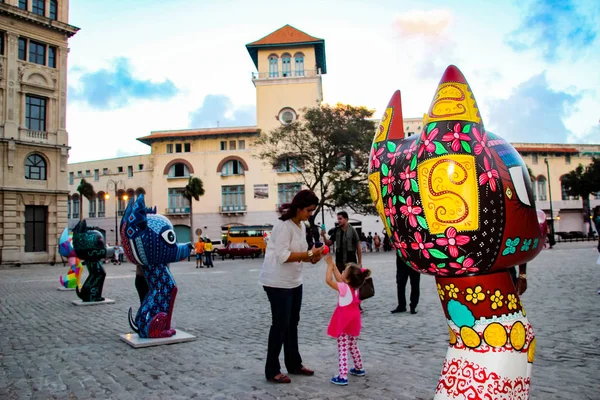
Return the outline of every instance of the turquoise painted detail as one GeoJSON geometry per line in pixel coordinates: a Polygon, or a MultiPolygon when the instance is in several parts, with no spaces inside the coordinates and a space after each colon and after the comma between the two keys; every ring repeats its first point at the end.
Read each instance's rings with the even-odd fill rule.
{"type": "Polygon", "coordinates": [[[507,238],[505,245],[507,247],[503,250],[502,255],[503,256],[514,254],[518,245],[520,242],[520,237],[513,238],[515,239],[507,238]]]}
{"type": "Polygon", "coordinates": [[[458,327],[466,326],[473,327],[475,323],[475,319],[472,313],[468,308],[468,307],[458,301],[452,299],[448,303],[447,309],[451,319],[458,327]]]}
{"type": "Polygon", "coordinates": [[[529,251],[532,241],[532,239],[525,239],[521,248],[522,253],[523,252],[525,252],[529,251]]]}

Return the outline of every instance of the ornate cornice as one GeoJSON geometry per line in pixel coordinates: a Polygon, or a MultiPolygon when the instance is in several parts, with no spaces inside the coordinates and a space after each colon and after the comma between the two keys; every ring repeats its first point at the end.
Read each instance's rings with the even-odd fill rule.
{"type": "Polygon", "coordinates": [[[0,3],[0,15],[5,15],[45,27],[62,33],[68,37],[71,37],[77,33],[80,29],[80,28],[42,16],[33,13],[8,4],[0,3]]]}

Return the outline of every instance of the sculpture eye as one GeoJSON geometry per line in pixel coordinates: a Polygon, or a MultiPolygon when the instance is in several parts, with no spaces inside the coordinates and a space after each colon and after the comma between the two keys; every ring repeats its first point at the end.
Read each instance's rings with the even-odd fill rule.
{"type": "Polygon", "coordinates": [[[174,244],[176,241],[176,236],[174,231],[172,230],[167,230],[161,234],[162,238],[169,244],[174,244]]]}

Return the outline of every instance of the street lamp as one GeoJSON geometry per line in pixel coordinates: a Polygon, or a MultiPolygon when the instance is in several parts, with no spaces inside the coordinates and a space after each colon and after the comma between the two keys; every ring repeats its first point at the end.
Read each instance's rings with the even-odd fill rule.
{"type": "MultiPolygon", "coordinates": [[[[108,193],[109,190],[114,190],[115,204],[115,243],[119,243],[118,226],[118,197],[117,193],[119,184],[122,184],[124,190],[126,185],[123,180],[119,180],[115,181],[116,180],[109,179],[107,183],[107,192],[105,195],[105,199],[109,200],[110,196],[108,193]]],[[[123,200],[127,201],[128,197],[126,194],[122,196],[123,200]]]]}
{"type": "Polygon", "coordinates": [[[547,172],[548,178],[547,176],[548,190],[549,195],[550,213],[551,215],[550,226],[551,237],[553,241],[554,239],[555,232],[554,229],[554,223],[553,210],[552,199],[550,179],[550,170],[549,165],[548,158],[545,158],[544,161],[547,167],[547,172]]]}

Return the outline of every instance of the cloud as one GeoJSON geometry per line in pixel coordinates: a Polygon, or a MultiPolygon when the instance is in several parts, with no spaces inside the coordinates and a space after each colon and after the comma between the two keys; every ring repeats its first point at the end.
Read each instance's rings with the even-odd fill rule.
{"type": "Polygon", "coordinates": [[[564,143],[572,133],[565,125],[564,119],[570,116],[576,109],[576,105],[582,97],[581,93],[572,94],[561,91],[556,91],[549,87],[545,71],[532,77],[518,86],[508,98],[489,101],[489,123],[485,123],[490,129],[508,141],[527,142],[564,143]]]}
{"type": "Polygon", "coordinates": [[[401,14],[396,17],[394,22],[394,26],[403,37],[409,37],[413,36],[424,37],[437,37],[441,35],[453,20],[453,16],[451,12],[447,10],[434,10],[430,11],[418,10],[412,10],[401,14]]]}
{"type": "MultiPolygon", "coordinates": [[[[121,108],[129,104],[131,100],[138,99],[148,100],[157,99],[165,100],[174,97],[180,90],[169,80],[157,83],[147,80],[136,79],[132,73],[132,68],[127,58],[116,58],[111,69],[102,69],[92,72],[85,72],[78,78],[76,86],[69,87],[69,100],[83,102],[95,109],[106,110],[121,108]]],[[[71,71],[81,71],[76,66],[71,71]]]]}
{"type": "Polygon", "coordinates": [[[205,96],[201,107],[189,113],[189,128],[206,128],[219,126],[222,127],[248,126],[252,126],[256,124],[256,112],[255,107],[251,106],[235,107],[228,96],[210,94],[205,96]]]}
{"type": "Polygon", "coordinates": [[[582,50],[592,44],[597,37],[598,29],[596,24],[582,13],[577,10],[572,0],[536,0],[530,4],[518,28],[509,34],[506,39],[506,43],[515,51],[520,52],[532,49],[540,52],[545,61],[550,62],[556,61],[566,54],[570,54],[575,59],[585,54],[582,50]]]}
{"type": "Polygon", "coordinates": [[[117,148],[116,150],[115,157],[123,157],[139,155],[144,154],[148,154],[149,152],[134,151],[129,149],[117,148]]]}

